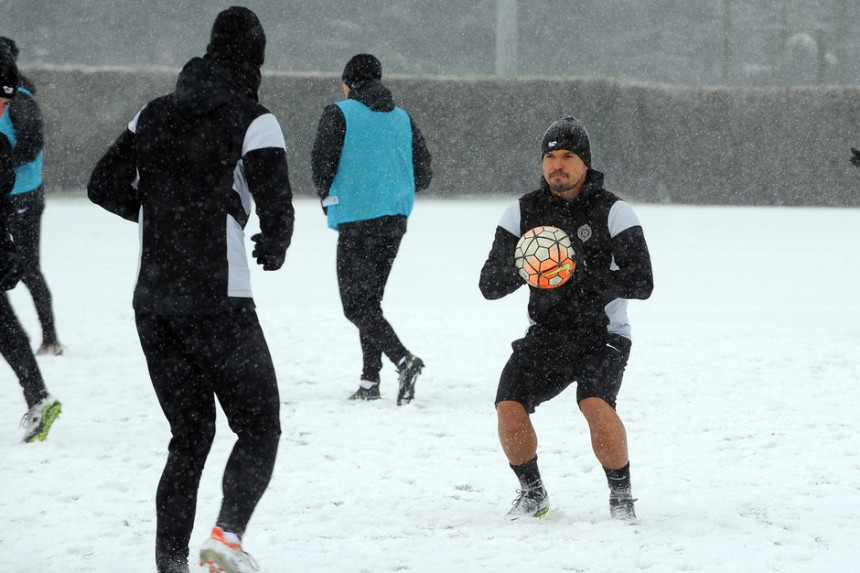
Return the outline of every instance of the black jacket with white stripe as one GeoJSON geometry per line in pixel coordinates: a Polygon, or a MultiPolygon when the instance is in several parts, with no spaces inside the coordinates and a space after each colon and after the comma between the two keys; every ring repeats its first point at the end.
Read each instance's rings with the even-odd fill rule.
{"type": "Polygon", "coordinates": [[[88,185],[89,199],[107,210],[140,225],[141,257],[134,297],[134,310],[145,313],[187,315],[219,312],[238,305],[253,305],[243,230],[250,216],[253,197],[264,239],[285,252],[290,243],[295,222],[283,134],[274,116],[234,82],[227,70],[212,60],[194,58],[181,70],[174,93],[153,100],[142,109],[97,164],[88,185]]]}
{"type": "Polygon", "coordinates": [[[496,229],[494,242],[480,275],[479,288],[486,299],[497,299],[513,292],[525,284],[514,266],[514,252],[519,238],[528,230],[541,225],[555,226],[563,230],[570,236],[576,255],[577,268],[569,281],[558,288],[544,290],[531,287],[528,308],[530,322],[556,332],[586,337],[596,344],[609,333],[630,338],[630,328],[626,314],[627,299],[647,299],[653,290],[653,278],[649,252],[640,223],[629,205],[602,187],[603,174],[590,169],[584,185],[576,199],[569,200],[553,195],[543,180],[541,188],[523,196],[507,210],[496,229]]]}

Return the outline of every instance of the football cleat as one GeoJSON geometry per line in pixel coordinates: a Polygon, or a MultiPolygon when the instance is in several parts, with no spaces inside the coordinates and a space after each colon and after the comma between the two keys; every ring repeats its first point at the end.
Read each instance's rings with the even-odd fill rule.
{"type": "Polygon", "coordinates": [[[630,487],[610,489],[610,497],[609,501],[611,518],[634,524],[638,522],[635,511],[634,502],[638,500],[633,498],[630,487]]]}
{"type": "Polygon", "coordinates": [[[377,384],[370,388],[366,388],[362,386],[348,398],[351,400],[363,400],[367,401],[380,399],[380,394],[379,385],[377,384]]]}
{"type": "Polygon", "coordinates": [[[507,515],[512,520],[528,517],[541,519],[545,517],[549,510],[549,502],[546,490],[542,486],[537,488],[517,490],[518,495],[512,502],[513,507],[509,511],[507,515]]]}
{"type": "Polygon", "coordinates": [[[28,443],[36,441],[44,441],[47,437],[52,425],[61,412],[61,403],[50,395],[32,407],[28,411],[22,418],[21,425],[24,429],[24,433],[23,442],[28,443]]]}
{"type": "Polygon", "coordinates": [[[59,342],[51,343],[43,342],[40,346],[35,353],[38,356],[47,356],[54,355],[56,356],[64,354],[65,348],[59,342]]]}
{"type": "Polygon", "coordinates": [[[421,359],[411,354],[407,354],[398,367],[399,379],[399,387],[397,401],[397,406],[404,402],[409,403],[414,397],[414,388],[417,377],[422,371],[424,364],[421,359]]]}
{"type": "Polygon", "coordinates": [[[261,569],[252,556],[243,550],[240,544],[231,542],[225,539],[223,528],[215,527],[212,531],[211,537],[204,542],[200,552],[200,566],[208,569],[208,573],[255,573],[261,569]]]}

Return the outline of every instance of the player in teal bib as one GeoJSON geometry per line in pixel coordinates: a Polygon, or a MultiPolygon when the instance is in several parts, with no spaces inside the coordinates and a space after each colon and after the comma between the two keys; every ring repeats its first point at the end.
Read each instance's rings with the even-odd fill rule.
{"type": "Polygon", "coordinates": [[[329,191],[329,198],[337,197],[337,202],[329,205],[327,212],[329,227],[336,230],[340,223],[366,220],[388,215],[410,215],[414,203],[415,183],[412,155],[412,130],[409,115],[403,110],[397,107],[387,112],[375,111],[352,98],[334,104],[342,111],[346,124],[346,131],[338,169],[329,191]]]}
{"type": "Polygon", "coordinates": [[[358,54],[348,62],[342,76],[345,100],[328,105],[323,111],[312,153],[313,178],[330,228],[338,231],[337,260],[338,285],[345,316],[359,329],[363,360],[359,388],[350,399],[373,400],[380,398],[379,385],[383,354],[396,365],[399,381],[397,404],[412,401],[416,378],[424,366],[423,362],[408,351],[383,315],[381,303],[387,280],[413,208],[415,192],[427,188],[432,177],[430,154],[420,130],[406,111],[394,105],[392,93],[381,82],[382,73],[380,61],[370,54],[358,54]]]}

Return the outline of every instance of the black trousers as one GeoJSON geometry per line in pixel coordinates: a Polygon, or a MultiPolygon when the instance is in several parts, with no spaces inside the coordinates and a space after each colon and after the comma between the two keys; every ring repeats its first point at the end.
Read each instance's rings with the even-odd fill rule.
{"type": "Polygon", "coordinates": [[[19,263],[23,268],[21,281],[31,293],[42,330],[43,342],[50,344],[56,343],[57,339],[52,302],[52,296],[40,267],[40,249],[41,221],[45,205],[43,188],[39,187],[34,191],[10,196],[10,201],[13,208],[12,214],[9,218],[9,231],[15,242],[19,263]]]}
{"type": "Polygon", "coordinates": [[[280,404],[276,377],[270,353],[253,307],[220,314],[199,316],[168,316],[136,313],[136,323],[153,386],[172,433],[167,461],[158,486],[156,498],[157,523],[156,560],[160,571],[167,570],[168,564],[186,560],[196,511],[197,494],[203,469],[214,438],[217,398],[237,439],[224,471],[222,485],[223,499],[216,525],[241,536],[269,483],[275,462],[280,434],[279,408],[280,404]]]}
{"type": "Polygon", "coordinates": [[[340,230],[338,237],[336,263],[339,290],[344,313],[347,319],[358,328],[363,360],[362,379],[379,383],[383,353],[395,364],[408,353],[391,325],[384,317],[381,304],[387,282],[404,233],[372,234],[350,230],[340,230]]]}
{"type": "Polygon", "coordinates": [[[8,363],[18,378],[23,390],[28,409],[49,395],[39,369],[28,338],[10,303],[8,296],[5,292],[0,292],[0,353],[8,363]]]}

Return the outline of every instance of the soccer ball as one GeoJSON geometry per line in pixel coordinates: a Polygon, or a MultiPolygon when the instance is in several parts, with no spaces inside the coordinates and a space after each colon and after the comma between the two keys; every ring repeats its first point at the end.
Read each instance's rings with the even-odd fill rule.
{"type": "Polygon", "coordinates": [[[538,226],[524,233],[517,243],[514,255],[515,265],[521,277],[532,287],[543,289],[557,288],[567,282],[573,274],[576,267],[574,259],[575,253],[568,235],[561,229],[550,226],[538,226]]]}

